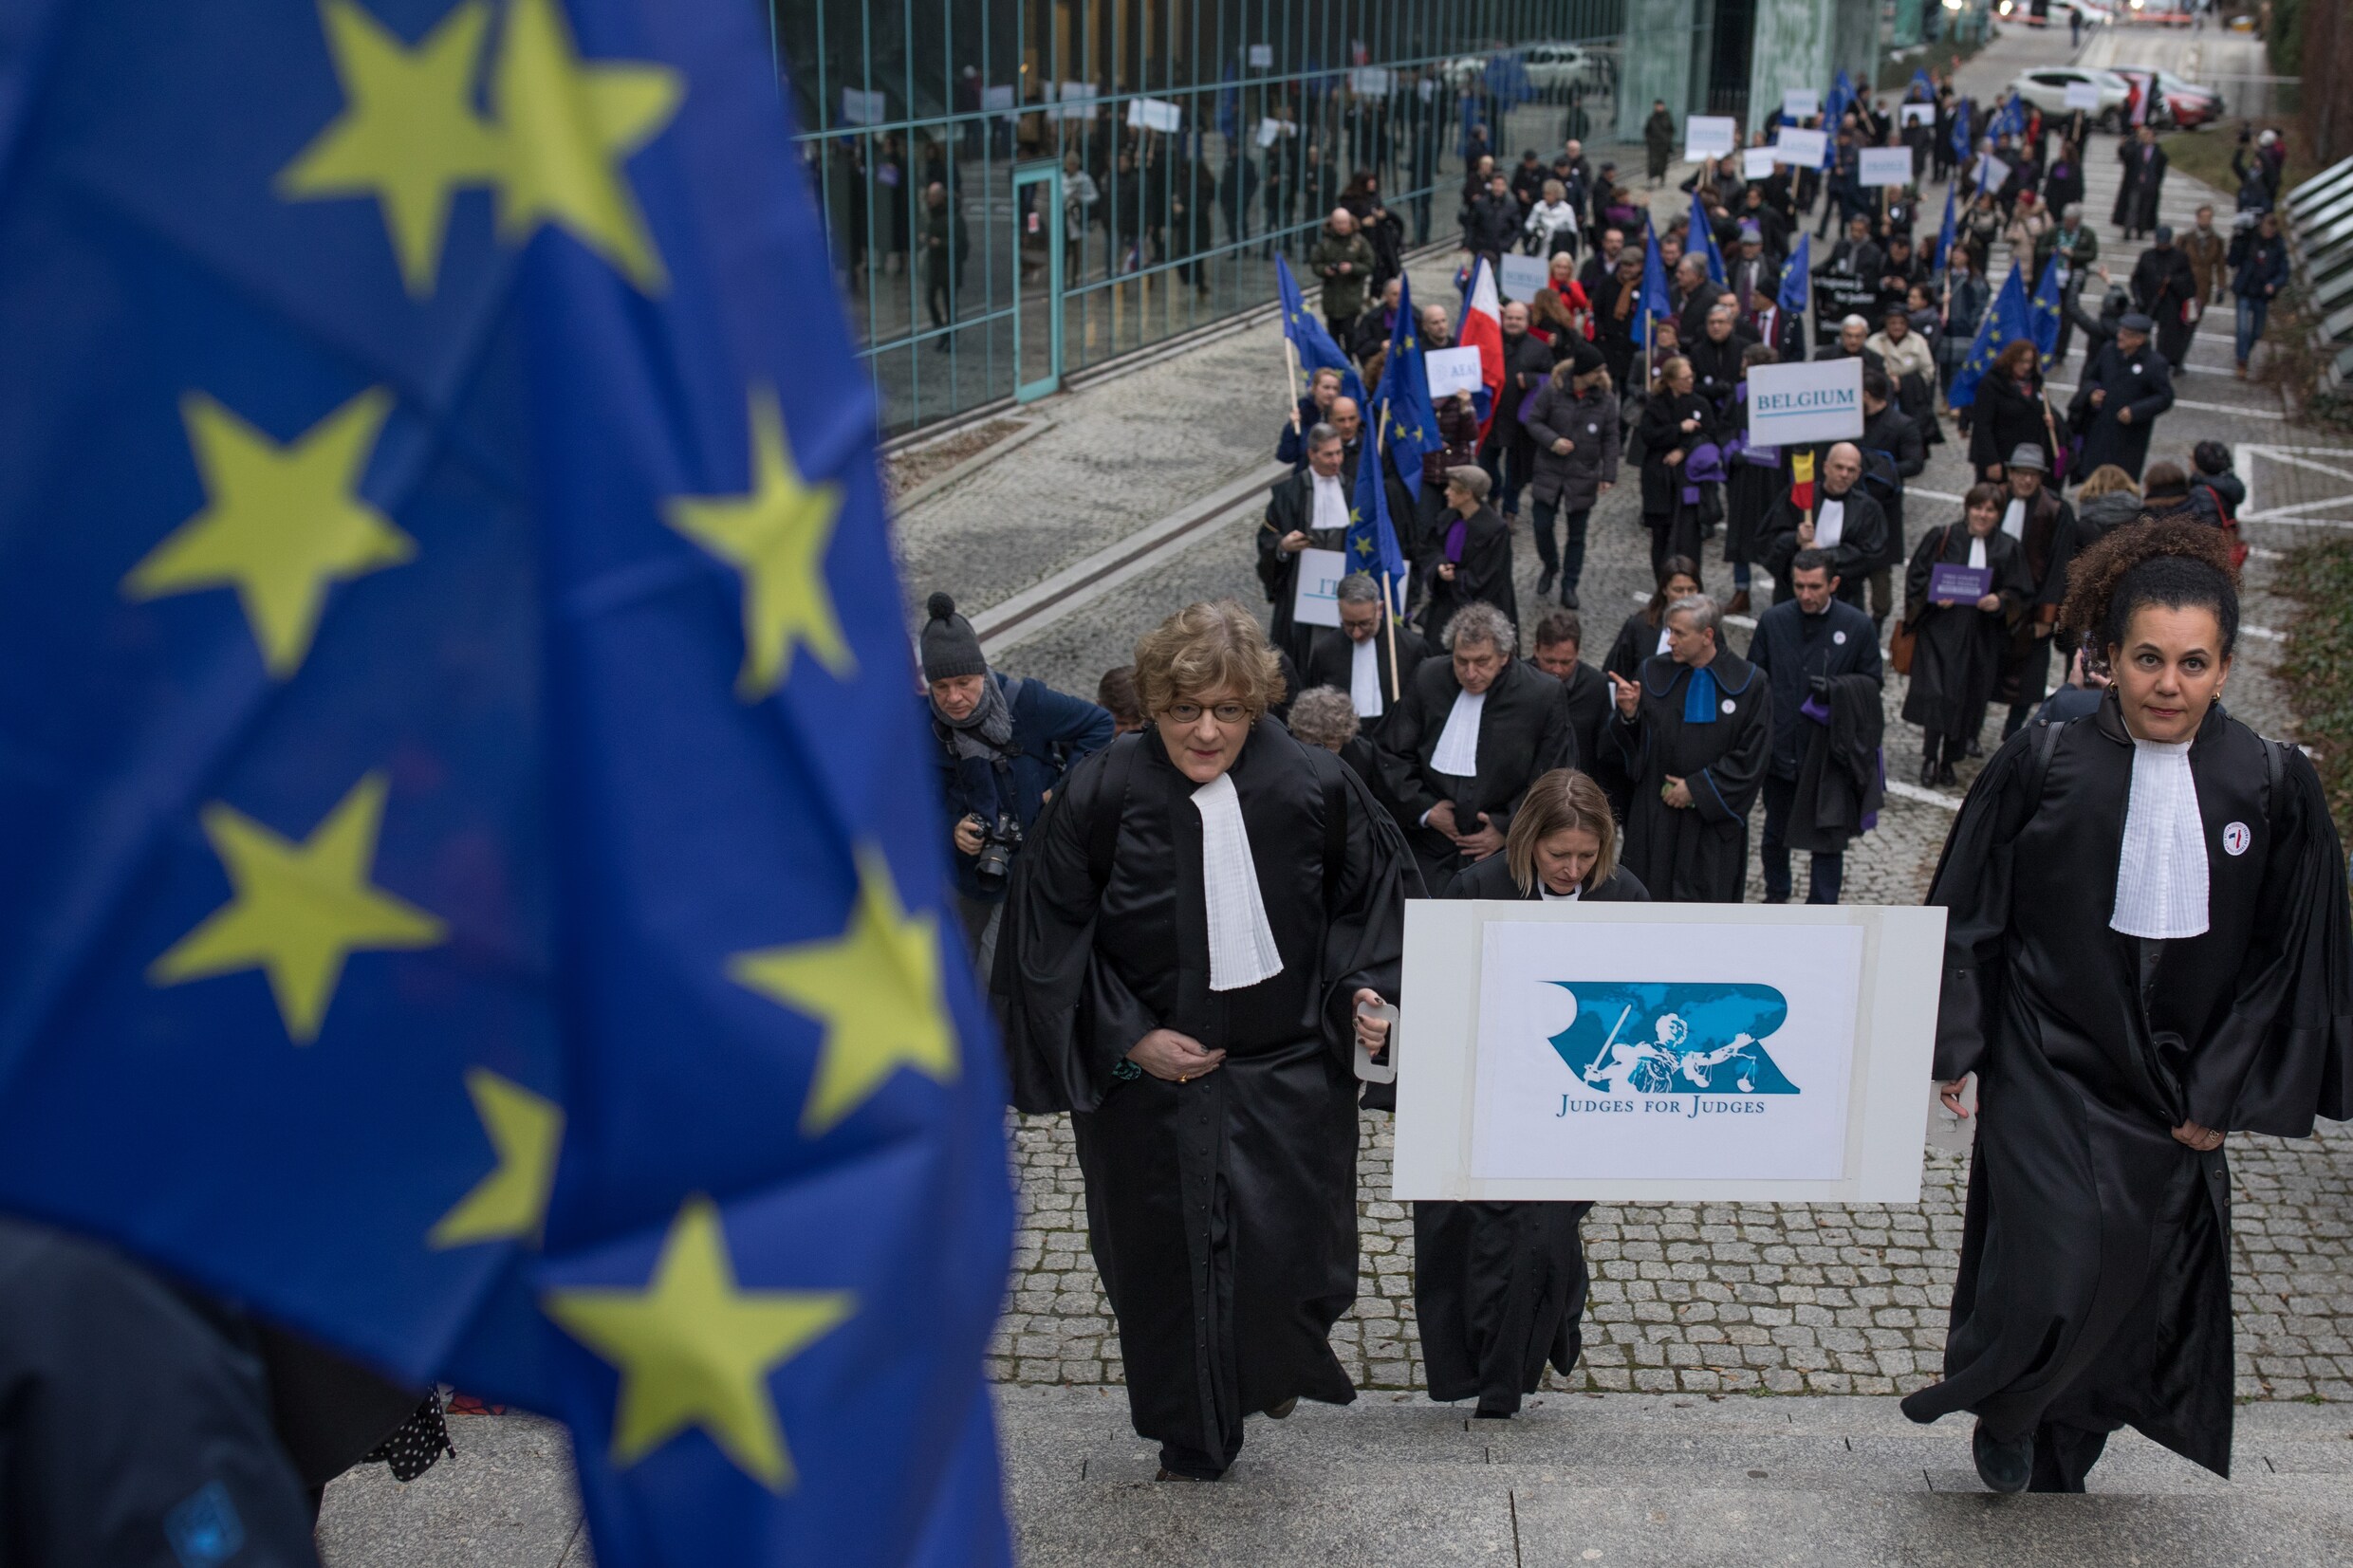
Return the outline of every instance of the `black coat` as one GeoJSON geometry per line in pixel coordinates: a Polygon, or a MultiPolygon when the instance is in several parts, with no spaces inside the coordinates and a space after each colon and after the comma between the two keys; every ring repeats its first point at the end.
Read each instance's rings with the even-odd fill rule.
{"type": "Polygon", "coordinates": [[[2134,139],[2120,142],[2117,155],[2123,169],[2111,221],[2120,228],[2136,231],[2150,231],[2158,224],[2162,183],[2169,166],[2169,158],[2161,145],[2153,144],[2144,150],[2134,139]]]}
{"type": "MultiPolygon", "coordinates": [[[[1307,657],[1309,627],[1294,625],[1293,609],[1297,592],[1298,556],[1282,551],[1280,542],[1294,530],[1307,533],[1314,548],[1339,550],[1345,542],[1345,526],[1318,529],[1312,526],[1315,514],[1313,473],[1304,468],[1272,486],[1264,519],[1256,536],[1257,572],[1270,607],[1270,641],[1304,668],[1307,657]]],[[[1345,468],[1341,478],[1344,499],[1353,504],[1353,487],[1345,468]]]]}
{"type": "Polygon", "coordinates": [[[2353,937],[2348,937],[2344,856],[2310,763],[2213,708],[2188,753],[2207,849],[2209,931],[2161,947],[2110,930],[2136,750],[2112,701],[2062,728],[2028,727],[1990,759],[1954,823],[1928,900],[1948,910],[1934,1077],[1947,1081],[1975,1071],[1983,1086],[1943,1378],[1903,1401],[1916,1422],[1967,1409],[2005,1434],[2052,1421],[2101,1433],[2125,1424],[2196,1463],[2228,1474],[2233,1403],[2228,1147],[2198,1154],[2170,1133],[2185,1120],[2222,1132],[2307,1137],[2316,1116],[2353,1116],[2353,937]]]}
{"type": "Polygon", "coordinates": [[[1841,854],[1885,802],[1882,759],[1884,710],[1881,677],[1876,673],[1832,675],[1814,697],[1829,713],[1828,723],[1806,720],[1804,755],[1795,784],[1786,839],[1792,851],[1841,854]]]}
{"type": "Polygon", "coordinates": [[[1679,397],[1656,392],[1647,401],[1637,429],[1643,447],[1641,476],[1641,508],[1646,518],[1662,518],[1676,511],[1682,480],[1680,464],[1669,466],[1664,460],[1671,451],[1680,450],[1687,455],[1696,442],[1714,439],[1716,413],[1713,405],[1695,391],[1679,397]],[[1686,418],[1698,420],[1698,429],[1686,433],[1679,427],[1686,418]]]}
{"type": "Polygon", "coordinates": [[[1504,338],[1503,379],[1486,445],[1491,452],[1513,445],[1526,452],[1528,439],[1519,418],[1520,406],[1547,383],[1555,362],[1552,346],[1531,332],[1515,339],[1504,338]]]}
{"type": "Polygon", "coordinates": [[[1905,619],[1918,636],[1901,717],[1936,735],[1971,734],[1993,691],[2005,652],[2008,617],[2016,615],[2031,596],[2033,588],[2019,544],[1997,528],[1987,540],[1986,563],[1992,572],[1992,591],[2003,599],[2002,607],[1988,612],[1971,604],[1939,605],[1929,601],[1928,589],[1935,563],[1968,564],[1971,540],[1965,522],[1927,529],[1913,555],[1906,575],[1905,619]]]}
{"type": "MultiPolygon", "coordinates": [[[[1429,655],[1429,647],[1417,631],[1399,625],[1393,632],[1398,681],[1393,687],[1391,632],[1384,627],[1373,636],[1380,676],[1381,706],[1378,713],[1359,713],[1367,731],[1396,705],[1390,693],[1411,679],[1413,673],[1429,655]]],[[[1342,629],[1319,626],[1310,629],[1308,656],[1302,668],[1305,688],[1333,687],[1344,693],[1351,692],[1356,646],[1342,629]]]]}
{"type": "Polygon", "coordinates": [[[1738,903],[1746,887],[1749,811],[1763,783],[1769,748],[1771,696],[1767,681],[1743,658],[1721,650],[1708,667],[1717,693],[1705,723],[1684,718],[1686,697],[1695,671],[1667,657],[1653,657],[1641,667],[1640,698],[1635,718],[1615,717],[1609,729],[1611,762],[1627,783],[1623,862],[1658,898],[1668,901],[1738,903]],[[1660,796],[1669,776],[1685,780],[1694,802],[1689,808],[1670,807],[1660,796]]]}
{"type": "Polygon", "coordinates": [[[1445,538],[1456,514],[1442,510],[1432,526],[1417,570],[1429,590],[1422,624],[1433,643],[1441,642],[1446,625],[1462,605],[1475,601],[1493,604],[1517,625],[1516,592],[1511,574],[1512,555],[1510,529],[1491,506],[1484,505],[1469,520],[1455,577],[1451,582],[1440,576],[1438,568],[1445,561],[1445,538]]]}
{"type": "Polygon", "coordinates": [[[1822,616],[1806,616],[1794,599],[1787,599],[1761,613],[1748,649],[1748,660],[1766,673],[1772,695],[1770,769],[1775,778],[1796,779],[1806,753],[1807,731],[1822,728],[1799,714],[1816,679],[1854,674],[1866,676],[1876,688],[1883,677],[1876,627],[1867,612],[1834,598],[1822,616]]]}
{"type": "Polygon", "coordinates": [[[1978,383],[1973,409],[1969,457],[1974,476],[1982,476],[1986,469],[1998,464],[2006,468],[2010,457],[2019,445],[2031,445],[2042,452],[2047,469],[2052,457],[2049,424],[2039,382],[2030,388],[2022,388],[2005,373],[1997,371],[1987,374],[1978,383]]]}
{"type": "Polygon", "coordinates": [[[1349,1063],[1354,992],[1362,986],[1397,997],[1404,898],[1419,891],[1410,857],[1386,814],[1341,760],[1262,719],[1231,770],[1282,971],[1244,989],[1211,991],[1200,817],[1154,729],[1124,737],[1073,768],[1018,858],[1000,938],[996,981],[1016,1106],[1034,1113],[1069,1108],[1086,1192],[1090,1245],[1117,1319],[1134,1426],[1139,1433],[1229,1464],[1242,1443],[1244,1415],[1296,1395],[1344,1404],[1355,1393],[1326,1337],[1356,1296],[1356,1086],[1349,1063]],[[1134,1042],[1165,1025],[1228,1053],[1218,1069],[1187,1085],[1121,1071],[1134,1042]]]}
{"type": "MultiPolygon", "coordinates": [[[[1679,341],[1686,346],[1702,340],[1708,315],[1718,302],[1726,298],[1726,291],[1705,278],[1678,309],[1677,322],[1680,332],[1679,341]]],[[[1674,292],[1671,282],[1670,297],[1674,292]]]]}
{"type": "MultiPolygon", "coordinates": [[[[1826,547],[1834,559],[1833,575],[1841,580],[1837,597],[1858,606],[1863,602],[1869,573],[1881,563],[1886,551],[1887,525],[1883,509],[1860,482],[1839,498],[1819,492],[1813,511],[1818,529],[1823,503],[1835,498],[1843,504],[1843,520],[1840,543],[1826,547]]],[[[1767,516],[1763,527],[1762,563],[1776,581],[1775,595],[1783,595],[1788,578],[1789,563],[1801,547],[1798,530],[1806,514],[1786,490],[1767,516]]]]}
{"type": "Polygon", "coordinates": [[[2069,408],[2070,424],[2084,433],[2080,471],[2087,475],[2103,465],[2115,464],[2138,481],[2142,471],[2156,418],[2173,406],[2174,395],[2169,367],[2154,341],[2128,357],[2115,340],[2103,344],[2086,367],[2069,408]],[[2107,394],[2101,407],[2093,410],[2090,399],[2097,390],[2107,394]],[[2118,415],[2128,407],[2132,413],[2131,424],[2121,423],[2118,415]]]}
{"type": "MultiPolygon", "coordinates": [[[[1443,896],[1453,898],[1539,902],[1545,896],[1536,887],[1523,893],[1511,875],[1507,855],[1497,854],[1465,870],[1443,896]]],[[[1650,902],[1648,889],[1621,864],[1613,868],[1611,876],[1600,884],[1581,890],[1579,899],[1587,902],[1650,902]]],[[[1432,1397],[1451,1397],[1434,1393],[1432,1397]]]]}
{"type": "Polygon", "coordinates": [[[1875,415],[1866,412],[1865,429],[1856,443],[1865,455],[1865,482],[1885,517],[1884,544],[1876,566],[1888,566],[1905,560],[1904,497],[1903,483],[1922,472],[1927,458],[1919,423],[1892,400],[1875,415]],[[1891,467],[1893,486],[1885,485],[1891,467]]]}
{"type": "Polygon", "coordinates": [[[2188,254],[2177,245],[2149,248],[2138,259],[2130,278],[2129,290],[2136,308],[2153,319],[2158,349],[2169,362],[2179,362],[2195,329],[2195,323],[2184,318],[2188,306],[2199,299],[2195,270],[2188,254]]]}
{"type": "Polygon", "coordinates": [[[1460,689],[1450,657],[1431,657],[1415,672],[1403,700],[1384,723],[1377,739],[1391,794],[1405,815],[1399,821],[1434,891],[1440,892],[1465,863],[1452,841],[1421,819],[1440,802],[1452,802],[1459,828],[1475,829],[1482,814],[1498,832],[1505,832],[1529,784],[1550,768],[1581,765],[1562,683],[1518,660],[1509,660],[1489,690],[1481,715],[1474,775],[1468,779],[1438,773],[1432,762],[1460,689]]]}
{"type": "Polygon", "coordinates": [[[1708,401],[1717,428],[1721,428],[1734,390],[1744,380],[1743,354],[1754,338],[1739,328],[1719,344],[1703,335],[1683,349],[1684,357],[1691,362],[1695,377],[1695,393],[1708,401]]]}
{"type": "Polygon", "coordinates": [[[1613,674],[1629,681],[1635,680],[1647,659],[1662,655],[1663,611],[1659,620],[1654,621],[1646,605],[1630,615],[1622,624],[1602,667],[1605,675],[1613,674]]]}
{"type": "Polygon", "coordinates": [[[1562,682],[1581,766],[1589,772],[1596,767],[1605,729],[1612,713],[1612,690],[1604,673],[1581,661],[1567,680],[1562,682]]]}
{"type": "Polygon", "coordinates": [[[1593,386],[1580,396],[1556,374],[1537,397],[1526,427],[1533,449],[1531,487],[1537,502],[1557,502],[1564,512],[1585,510],[1595,506],[1601,483],[1617,484],[1621,454],[1620,400],[1616,390],[1593,386]],[[1554,441],[1570,440],[1572,450],[1565,454],[1551,451],[1554,441]]]}

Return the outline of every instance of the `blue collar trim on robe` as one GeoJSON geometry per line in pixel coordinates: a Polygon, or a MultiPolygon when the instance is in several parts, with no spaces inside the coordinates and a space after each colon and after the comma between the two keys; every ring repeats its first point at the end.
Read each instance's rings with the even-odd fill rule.
{"type": "Polygon", "coordinates": [[[1694,671],[1687,686],[1682,716],[1685,724],[1703,724],[1714,722],[1717,717],[1717,686],[1712,672],[1705,667],[1694,671]]]}

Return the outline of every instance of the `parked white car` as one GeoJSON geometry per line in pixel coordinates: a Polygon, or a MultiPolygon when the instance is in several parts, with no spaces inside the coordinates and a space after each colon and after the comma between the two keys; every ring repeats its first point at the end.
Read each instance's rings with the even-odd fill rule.
{"type": "Polygon", "coordinates": [[[2095,122],[2112,127],[2131,97],[2130,83],[2114,72],[2067,65],[2033,68],[2017,75],[2010,85],[2029,104],[2042,110],[2047,119],[2067,114],[2066,97],[2068,86],[2087,82],[2096,84],[2100,93],[2099,107],[2092,113],[2095,122]]]}

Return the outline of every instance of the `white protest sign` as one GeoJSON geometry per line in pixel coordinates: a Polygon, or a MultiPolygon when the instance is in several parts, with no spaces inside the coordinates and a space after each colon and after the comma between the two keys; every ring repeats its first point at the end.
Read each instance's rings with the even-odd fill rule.
{"type": "Polygon", "coordinates": [[[1358,97],[1385,97],[1391,92],[1392,73],[1388,68],[1376,66],[1353,66],[1349,73],[1351,89],[1358,97]]]}
{"type": "Polygon", "coordinates": [[[1501,257],[1498,271],[1498,286],[1503,298],[1509,301],[1529,302],[1547,286],[1549,278],[1549,257],[1506,254],[1501,257]]]}
{"type": "Polygon", "coordinates": [[[1859,357],[1755,366],[1749,368],[1749,445],[1776,447],[1860,437],[1864,427],[1862,396],[1862,361],[1859,357]]]}
{"type": "Polygon", "coordinates": [[[1256,138],[1257,144],[1263,148],[1269,148],[1279,139],[1285,128],[1281,120],[1270,118],[1262,118],[1259,123],[1256,138]]]}
{"type": "Polygon", "coordinates": [[[1926,908],[1711,906],[1408,900],[1392,1198],[1400,1200],[1614,1200],[1917,1203],[1923,1161],[1922,1092],[1933,1052],[1945,912],[1926,908]]]}
{"type": "Polygon", "coordinates": [[[1732,151],[1736,136],[1736,121],[1731,117],[1692,116],[1686,122],[1686,159],[1694,161],[1723,156],[1732,151]]]}
{"type": "Polygon", "coordinates": [[[1974,177],[1977,189],[1984,191],[1998,191],[2006,181],[2010,172],[2010,165],[2005,160],[1988,152],[1982,155],[1974,169],[1974,177]]]}
{"type": "Polygon", "coordinates": [[[2079,110],[2096,112],[2101,108],[2101,91],[2098,83],[2087,81],[2070,81],[2065,90],[2064,106],[2070,111],[2079,110]]]}
{"type": "Polygon", "coordinates": [[[1128,126],[1173,134],[1181,130],[1182,109],[1180,105],[1165,101],[1144,98],[1130,101],[1126,120],[1128,126]]]}
{"type": "Polygon", "coordinates": [[[1253,44],[1249,46],[1247,64],[1251,69],[1268,69],[1273,65],[1273,50],[1270,44],[1253,44]]]}
{"type": "Polygon", "coordinates": [[[1858,185],[1866,188],[1894,186],[1899,187],[1910,184],[1914,172],[1912,152],[1906,148],[1866,148],[1860,152],[1858,161],[1858,185]]]}
{"type": "Polygon", "coordinates": [[[985,85],[982,96],[982,108],[989,111],[1010,111],[1015,107],[1015,88],[1010,85],[985,85]]]}
{"type": "Polygon", "coordinates": [[[842,120],[846,125],[872,125],[881,123],[888,116],[884,95],[881,91],[864,91],[845,86],[843,90],[842,120]]]}
{"type": "Polygon", "coordinates": [[[1477,392],[1482,386],[1480,357],[1476,348],[1451,348],[1426,351],[1424,358],[1430,394],[1434,399],[1461,392],[1477,392]]]}
{"type": "Polygon", "coordinates": [[[1812,89],[1793,88],[1785,90],[1782,106],[1783,114],[1791,120],[1800,120],[1817,116],[1821,111],[1820,94],[1812,89]]]}
{"type": "Polygon", "coordinates": [[[1098,91],[1090,82],[1065,82],[1060,84],[1061,106],[1057,112],[1057,118],[1067,120],[1084,120],[1092,118],[1097,108],[1098,91]]]}
{"type": "Polygon", "coordinates": [[[1784,126],[1779,130],[1773,150],[1779,161],[1803,169],[1819,169],[1823,164],[1827,149],[1827,134],[1819,130],[1806,130],[1784,126]]]}
{"type": "Polygon", "coordinates": [[[1344,551],[1310,548],[1299,553],[1293,612],[1295,621],[1301,624],[1336,627],[1341,623],[1336,596],[1337,585],[1348,571],[1344,551]]]}
{"type": "Polygon", "coordinates": [[[1743,151],[1743,169],[1744,178],[1753,181],[1771,177],[1778,159],[1775,150],[1770,147],[1751,147],[1743,151]]]}
{"type": "Polygon", "coordinates": [[[1899,107],[1900,123],[1905,126],[1917,125],[1933,125],[1935,118],[1935,105],[1927,103],[1906,102],[1899,107]]]}

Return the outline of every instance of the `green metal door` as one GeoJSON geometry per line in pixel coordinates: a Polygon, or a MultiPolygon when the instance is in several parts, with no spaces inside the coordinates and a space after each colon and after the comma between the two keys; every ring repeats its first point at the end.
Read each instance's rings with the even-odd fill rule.
{"type": "Polygon", "coordinates": [[[1065,232],[1063,208],[1062,170],[1059,163],[1045,161],[1016,168],[1013,177],[1016,304],[1012,318],[1016,401],[1028,401],[1060,391],[1064,364],[1063,295],[1065,232]]]}

